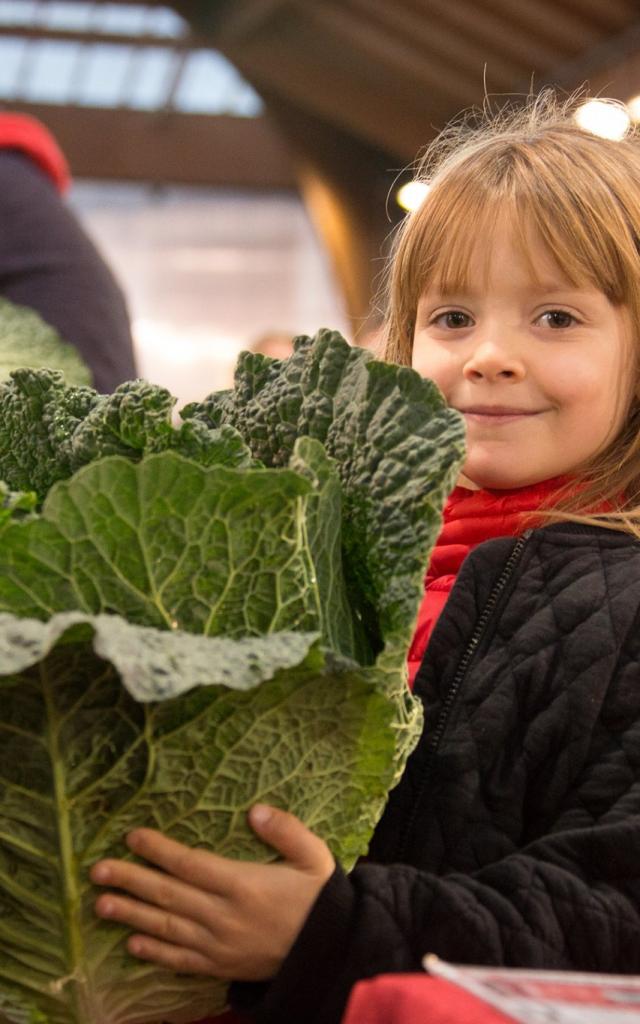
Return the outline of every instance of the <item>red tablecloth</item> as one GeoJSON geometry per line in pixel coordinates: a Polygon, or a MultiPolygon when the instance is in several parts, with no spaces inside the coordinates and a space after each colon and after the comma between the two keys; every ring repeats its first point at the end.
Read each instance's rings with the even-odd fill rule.
{"type": "Polygon", "coordinates": [[[471,994],[444,979],[429,977],[421,974],[379,976],[356,984],[349,1000],[342,1024],[513,1024],[513,1019],[492,1008],[471,994]]]}
{"type": "MultiPolygon", "coordinates": [[[[357,983],[353,990],[341,1024],[513,1024],[513,1019],[492,1008],[471,994],[444,979],[429,977],[423,974],[395,974],[381,976],[357,983]]],[[[244,1020],[230,1012],[198,1023],[203,1024],[240,1024],[244,1020]]],[[[287,1024],[303,1024],[303,1022],[287,1022],[287,1024]]]]}

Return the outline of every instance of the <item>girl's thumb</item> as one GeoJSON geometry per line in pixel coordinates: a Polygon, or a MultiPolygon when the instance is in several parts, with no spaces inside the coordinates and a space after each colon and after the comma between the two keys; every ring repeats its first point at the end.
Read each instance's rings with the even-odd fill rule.
{"type": "Polygon", "coordinates": [[[253,829],[262,840],[282,854],[285,859],[297,868],[315,873],[331,874],[335,866],[334,859],[326,844],[292,814],[265,804],[255,804],[249,812],[249,820],[253,829]]]}

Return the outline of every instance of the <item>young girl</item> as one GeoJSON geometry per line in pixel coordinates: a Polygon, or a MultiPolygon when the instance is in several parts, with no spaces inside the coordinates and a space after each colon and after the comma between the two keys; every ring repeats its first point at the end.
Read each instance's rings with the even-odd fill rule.
{"type": "Polygon", "coordinates": [[[254,831],[283,855],[276,865],[239,863],[185,847],[143,828],[128,836],[128,843],[150,866],[108,860],[95,866],[92,879],[119,891],[100,895],[96,911],[133,927],[129,951],[179,972],[207,973],[235,980],[231,1002],[260,1023],[338,1024],[354,981],[379,973],[417,970],[427,951],[456,962],[640,973],[640,161],[640,140],[608,141],[580,130],[571,113],[548,96],[517,113],[445,133],[427,159],[430,192],[419,210],[406,219],[397,241],[391,274],[387,356],[432,377],[467,421],[468,456],[432,560],[410,660],[426,713],[424,734],[375,832],[368,859],[346,876],[323,842],[287,813],[256,805],[249,814],[254,831]]]}

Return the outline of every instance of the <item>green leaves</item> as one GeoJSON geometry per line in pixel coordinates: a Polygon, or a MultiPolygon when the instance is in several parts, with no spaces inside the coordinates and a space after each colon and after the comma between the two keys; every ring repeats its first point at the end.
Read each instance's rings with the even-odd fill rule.
{"type": "Polygon", "coordinates": [[[90,371],[74,347],[63,340],[55,329],[43,320],[38,313],[27,307],[15,304],[6,299],[0,299],[0,380],[6,378],[14,370],[24,367],[39,368],[46,367],[63,372],[67,382],[72,385],[88,385],[91,381],[90,371]]]}
{"type": "Polygon", "coordinates": [[[214,393],[201,403],[188,406],[181,415],[218,427],[228,425],[241,431],[255,458],[270,467],[289,465],[297,437],[306,436],[319,440],[335,463],[340,480],[344,521],[342,552],[351,605],[365,625],[373,651],[396,649],[399,668],[411,637],[427,556],[440,530],[442,505],[454,484],[464,455],[464,426],[462,417],[447,405],[435,385],[408,368],[375,361],[370,352],[349,346],[338,333],[322,329],[314,338],[296,338],[294,355],[283,363],[250,353],[240,355],[233,391],[214,393]]]}
{"type": "Polygon", "coordinates": [[[58,611],[74,609],[120,614],[131,622],[210,635],[255,636],[286,629],[313,630],[321,623],[317,590],[303,527],[303,500],[311,485],[289,470],[273,473],[263,470],[232,471],[222,467],[203,468],[169,451],[136,464],[119,457],[106,458],[88,466],[50,491],[39,519],[7,526],[0,547],[0,610],[43,619],[58,611]]]}
{"type": "Polygon", "coordinates": [[[175,429],[170,421],[175,400],[165,389],[142,380],[123,383],[113,394],[100,395],[88,387],[67,387],[61,373],[51,370],[20,369],[11,373],[9,381],[0,384],[0,479],[13,489],[36,491],[41,501],[54,483],[67,478],[81,467],[104,456],[119,455],[138,462],[147,453],[173,450],[193,459],[202,465],[241,467],[251,465],[250,453],[237,431],[230,427],[212,429],[201,422],[188,422],[175,429]]]}
{"type": "Polygon", "coordinates": [[[409,369],[382,364],[329,331],[297,340],[294,356],[282,362],[246,354],[239,360],[235,388],[185,409],[183,424],[173,426],[171,394],[144,381],[129,382],[109,397],[68,385],[53,371],[17,370],[0,389],[0,637],[0,1018],[15,1024],[179,1024],[211,1014],[224,1003],[224,986],[201,978],[181,978],[131,959],[125,951],[123,929],[95,918],[88,870],[98,857],[127,855],[122,838],[132,826],[147,825],[226,856],[267,859],[275,854],[258,842],[246,823],[246,811],[258,799],[288,808],[323,836],[347,868],[365,851],[371,832],[421,730],[421,707],[406,689],[405,661],[430,550],[440,528],[441,508],[463,458],[462,418],[446,407],[436,388],[409,369]]]}
{"type": "MultiPolygon", "coordinates": [[[[42,624],[1,616],[4,664],[15,668],[2,679],[0,738],[0,989],[9,1021],[24,1021],[21,1006],[39,1009],[49,1021],[126,1023],[160,1019],[182,1021],[197,1019],[223,1005],[224,987],[205,979],[180,979],[127,957],[122,928],[98,922],[93,913],[94,891],[87,878],[90,865],[102,855],[126,855],[122,836],[141,821],[178,839],[236,857],[271,859],[275,854],[259,845],[246,824],[246,810],[258,799],[290,808],[324,836],[347,865],[365,846],[392,782],[394,706],[358,671],[327,666],[311,637],[273,635],[251,643],[255,654],[272,646],[266,682],[253,675],[252,688],[238,693],[226,686],[204,684],[170,700],[140,703],[130,695],[129,684],[137,685],[134,657],[145,675],[144,655],[133,634],[152,634],[152,630],[128,626],[129,636],[110,632],[116,621],[71,613],[42,624]]],[[[182,646],[173,662],[165,659],[165,681],[179,680],[182,672],[200,682],[207,659],[217,682],[221,646],[229,641],[182,635],[182,646]],[[200,648],[199,671],[194,678],[190,649],[200,648]]],[[[178,635],[155,634],[175,642],[178,635]]]]}

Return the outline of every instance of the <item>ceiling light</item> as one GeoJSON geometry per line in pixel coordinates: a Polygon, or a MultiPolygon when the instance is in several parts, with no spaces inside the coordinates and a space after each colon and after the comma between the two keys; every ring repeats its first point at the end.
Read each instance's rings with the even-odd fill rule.
{"type": "Polygon", "coordinates": [[[414,180],[405,184],[399,188],[396,194],[396,200],[399,206],[405,210],[410,212],[418,208],[423,201],[430,187],[428,183],[423,181],[414,180]]]}
{"type": "Polygon", "coordinates": [[[640,93],[629,100],[626,105],[632,121],[637,123],[640,122],[640,93]]]}
{"type": "Polygon", "coordinates": [[[617,141],[623,138],[630,126],[631,118],[624,105],[610,101],[590,100],[580,106],[576,112],[575,118],[580,127],[596,135],[617,141]]]}

